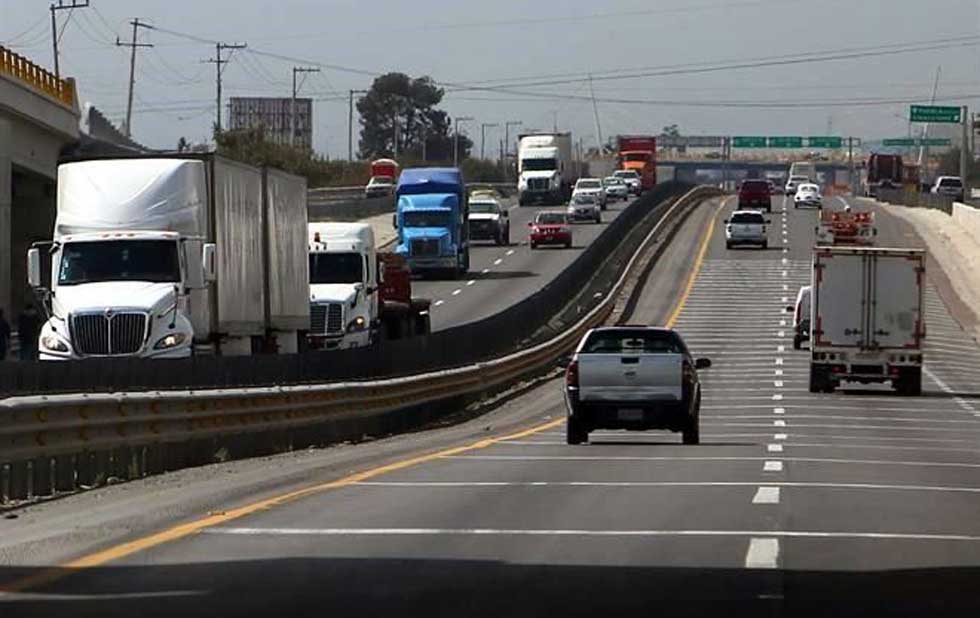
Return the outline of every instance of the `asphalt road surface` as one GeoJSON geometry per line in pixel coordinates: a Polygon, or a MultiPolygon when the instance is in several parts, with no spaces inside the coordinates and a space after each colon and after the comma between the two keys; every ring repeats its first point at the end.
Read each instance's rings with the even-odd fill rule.
{"type": "MultiPolygon", "coordinates": [[[[183,474],[177,484],[134,483],[38,507],[0,525],[1,580],[8,583],[0,614],[95,616],[286,615],[622,616],[626,615],[811,616],[966,616],[980,609],[980,395],[974,394],[980,348],[960,331],[931,289],[928,302],[927,377],[922,398],[897,397],[886,387],[847,387],[831,395],[807,392],[807,351],[794,351],[786,306],[806,281],[816,212],[788,210],[777,200],[768,250],[725,250],[721,225],[732,199],[699,207],[653,272],[632,322],[665,323],[688,290],[688,272],[700,266],[676,323],[695,355],[711,357],[715,366],[703,373],[702,445],[684,447],[675,433],[595,432],[589,445],[565,446],[558,380],[522,394],[486,417],[452,428],[309,455],[302,467],[286,455],[222,477],[220,466],[183,474]],[[241,482],[252,477],[254,489],[224,499],[202,497],[241,482]],[[83,556],[77,573],[54,572],[43,567],[83,556]],[[297,486],[317,489],[276,501],[297,486]],[[699,261],[705,229],[714,233],[699,261]]],[[[905,233],[892,221],[882,223],[880,244],[907,245],[905,233]]]]}
{"type": "Polygon", "coordinates": [[[553,247],[541,247],[532,251],[528,245],[528,223],[532,221],[536,213],[542,210],[564,210],[565,206],[517,206],[509,202],[511,246],[497,246],[489,241],[474,241],[471,245],[471,266],[469,275],[459,280],[417,280],[413,282],[414,295],[432,300],[431,318],[433,330],[437,331],[491,316],[525,299],[556,277],[632,202],[610,202],[600,224],[581,222],[573,225],[573,248],[553,247]]]}

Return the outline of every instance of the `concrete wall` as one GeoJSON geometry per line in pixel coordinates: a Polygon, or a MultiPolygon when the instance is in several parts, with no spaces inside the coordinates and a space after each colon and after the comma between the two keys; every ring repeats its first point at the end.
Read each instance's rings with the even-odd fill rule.
{"type": "Polygon", "coordinates": [[[954,203],[953,207],[952,216],[953,220],[972,237],[977,244],[980,245],[980,209],[975,208],[961,203],[954,203]]]}

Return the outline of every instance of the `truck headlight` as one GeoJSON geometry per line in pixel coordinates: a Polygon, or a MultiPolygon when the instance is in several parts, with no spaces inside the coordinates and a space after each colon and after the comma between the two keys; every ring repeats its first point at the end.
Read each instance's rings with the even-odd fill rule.
{"type": "Polygon", "coordinates": [[[187,339],[187,335],[183,333],[173,333],[165,336],[158,340],[154,346],[154,350],[165,350],[177,347],[184,343],[187,339]]]}
{"type": "Polygon", "coordinates": [[[41,347],[49,351],[63,353],[69,352],[69,347],[62,339],[55,335],[51,334],[46,334],[41,339],[41,347]]]}
{"type": "Polygon", "coordinates": [[[348,324],[347,329],[348,332],[351,333],[364,331],[367,327],[367,323],[366,319],[362,316],[358,316],[348,324]]]}

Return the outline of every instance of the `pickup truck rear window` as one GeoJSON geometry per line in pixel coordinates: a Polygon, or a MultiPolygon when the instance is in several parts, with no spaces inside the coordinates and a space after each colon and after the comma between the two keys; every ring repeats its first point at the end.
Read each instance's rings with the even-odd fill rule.
{"type": "Polygon", "coordinates": [[[742,191],[753,192],[769,191],[769,183],[766,181],[746,181],[742,183],[741,188],[742,191]]]}
{"type": "Polygon", "coordinates": [[[581,351],[584,354],[605,354],[644,353],[683,354],[687,352],[683,343],[677,335],[671,332],[663,331],[655,331],[627,330],[606,330],[594,332],[590,335],[581,351]]]}

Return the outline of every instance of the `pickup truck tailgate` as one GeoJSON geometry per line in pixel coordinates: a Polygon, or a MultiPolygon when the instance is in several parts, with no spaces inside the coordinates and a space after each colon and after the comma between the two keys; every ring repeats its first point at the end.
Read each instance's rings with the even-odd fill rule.
{"type": "Polygon", "coordinates": [[[647,354],[637,353],[605,354],[582,354],[578,355],[579,387],[579,400],[585,402],[620,402],[681,401],[683,396],[682,389],[683,355],[669,353],[647,354]]]}

